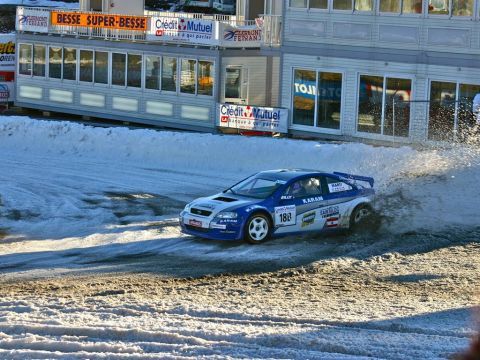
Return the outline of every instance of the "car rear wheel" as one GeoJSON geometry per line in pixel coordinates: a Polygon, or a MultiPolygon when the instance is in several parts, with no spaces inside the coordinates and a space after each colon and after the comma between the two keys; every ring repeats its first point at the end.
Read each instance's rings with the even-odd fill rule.
{"type": "Polygon", "coordinates": [[[368,230],[372,230],[372,226],[375,222],[374,212],[371,206],[367,204],[360,204],[353,210],[350,219],[350,231],[368,230]]]}
{"type": "Polygon", "coordinates": [[[252,215],[248,220],[245,226],[245,240],[252,244],[258,244],[263,242],[267,240],[270,236],[271,226],[271,222],[268,216],[260,213],[252,215]]]}

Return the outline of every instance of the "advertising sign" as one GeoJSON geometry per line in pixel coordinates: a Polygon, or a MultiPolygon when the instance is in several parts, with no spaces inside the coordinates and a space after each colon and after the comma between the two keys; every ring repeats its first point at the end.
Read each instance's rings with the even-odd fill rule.
{"type": "Polygon", "coordinates": [[[15,70],[15,34],[0,34],[0,72],[8,70],[15,70]]]}
{"type": "Polygon", "coordinates": [[[16,28],[17,31],[26,31],[35,32],[48,33],[48,29],[50,20],[50,14],[49,10],[32,9],[27,7],[17,7],[16,28]]]}
{"type": "Polygon", "coordinates": [[[255,26],[247,26],[233,27],[227,26],[223,31],[223,38],[222,40],[224,45],[230,47],[258,47],[261,45],[262,37],[262,30],[255,26]]]}
{"type": "Polygon", "coordinates": [[[204,20],[183,18],[161,17],[151,17],[151,23],[150,30],[147,36],[147,40],[154,41],[173,41],[206,44],[213,45],[219,42],[215,39],[215,22],[208,20],[204,20]]]}
{"type": "Polygon", "coordinates": [[[247,130],[288,133],[288,110],[280,108],[260,107],[244,105],[226,104],[219,104],[219,113],[218,126],[223,127],[247,130]]]}
{"type": "Polygon", "coordinates": [[[120,15],[98,14],[73,12],[55,11],[51,11],[51,24],[55,26],[74,26],[79,27],[102,28],[137,31],[146,31],[148,28],[148,17],[138,16],[120,15]]]}

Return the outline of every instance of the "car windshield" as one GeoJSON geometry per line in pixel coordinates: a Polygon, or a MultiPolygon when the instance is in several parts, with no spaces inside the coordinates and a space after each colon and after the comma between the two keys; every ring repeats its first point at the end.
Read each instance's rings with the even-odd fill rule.
{"type": "Polygon", "coordinates": [[[229,189],[233,193],[238,195],[256,198],[260,199],[264,199],[270,196],[277,189],[282,185],[282,182],[260,178],[255,177],[253,178],[249,178],[241,182],[229,189]]]}

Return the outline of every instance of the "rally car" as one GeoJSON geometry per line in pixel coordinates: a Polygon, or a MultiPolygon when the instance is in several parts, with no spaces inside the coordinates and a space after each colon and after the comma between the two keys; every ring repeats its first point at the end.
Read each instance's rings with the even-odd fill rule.
{"type": "Polygon", "coordinates": [[[355,229],[361,227],[368,220],[375,216],[373,208],[374,192],[374,178],[337,172],[332,173],[312,170],[283,169],[259,172],[239,182],[221,193],[195,200],[187,205],[180,215],[181,232],[199,237],[218,240],[237,240],[244,239],[252,244],[260,243],[271,237],[304,232],[355,229]]]}

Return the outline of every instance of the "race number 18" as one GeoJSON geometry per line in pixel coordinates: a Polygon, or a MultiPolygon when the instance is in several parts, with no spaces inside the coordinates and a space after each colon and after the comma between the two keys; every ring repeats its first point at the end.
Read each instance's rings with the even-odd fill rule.
{"type": "Polygon", "coordinates": [[[293,205],[289,206],[275,207],[275,223],[277,226],[281,226],[294,225],[296,222],[296,209],[295,205],[293,205]]]}

